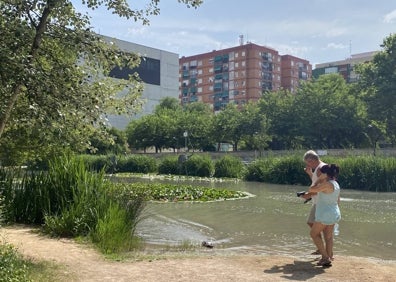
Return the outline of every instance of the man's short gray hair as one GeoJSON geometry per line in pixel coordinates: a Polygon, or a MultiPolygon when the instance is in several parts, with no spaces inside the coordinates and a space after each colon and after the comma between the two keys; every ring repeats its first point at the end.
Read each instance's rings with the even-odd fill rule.
{"type": "Polygon", "coordinates": [[[318,154],[314,151],[312,150],[308,150],[310,151],[307,151],[304,155],[303,159],[304,161],[311,160],[318,160],[320,159],[318,154]]]}

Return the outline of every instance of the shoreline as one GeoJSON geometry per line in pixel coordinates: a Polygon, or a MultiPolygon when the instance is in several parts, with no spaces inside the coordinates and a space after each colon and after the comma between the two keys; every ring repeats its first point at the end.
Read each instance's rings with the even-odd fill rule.
{"type": "Polygon", "coordinates": [[[294,256],[282,254],[271,254],[237,253],[229,250],[215,249],[203,249],[179,251],[160,249],[156,251],[147,248],[130,254],[121,260],[109,259],[88,245],[80,244],[70,239],[55,239],[40,235],[35,228],[23,226],[10,226],[0,228],[0,238],[15,246],[22,255],[35,261],[45,261],[60,265],[62,270],[53,281],[99,281],[136,281],[147,282],[190,281],[194,282],[247,281],[288,281],[292,280],[306,281],[393,281],[396,270],[396,261],[370,258],[336,255],[332,267],[326,268],[316,266],[315,256],[294,256]]]}

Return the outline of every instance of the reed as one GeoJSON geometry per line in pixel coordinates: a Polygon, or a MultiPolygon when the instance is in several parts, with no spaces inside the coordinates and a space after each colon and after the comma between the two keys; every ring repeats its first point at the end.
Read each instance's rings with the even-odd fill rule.
{"type": "MultiPolygon", "coordinates": [[[[338,181],[343,189],[350,189],[379,192],[396,192],[396,158],[392,157],[360,156],[348,156],[344,157],[326,156],[322,158],[325,163],[334,163],[340,166],[340,173],[338,181]]],[[[286,157],[268,157],[259,159],[248,165],[244,179],[248,181],[252,181],[265,182],[277,184],[287,184],[310,185],[309,177],[304,173],[303,169],[305,165],[302,160],[302,156],[288,156],[286,157]]]]}
{"type": "MultiPolygon", "coordinates": [[[[39,224],[43,226],[43,231],[54,236],[70,237],[85,236],[96,238],[95,242],[104,250],[118,249],[113,246],[121,243],[114,237],[106,238],[97,235],[107,228],[111,231],[111,226],[119,226],[121,223],[123,228],[128,230],[128,241],[133,240],[136,223],[144,206],[144,197],[135,196],[121,197],[111,192],[113,184],[104,178],[104,170],[97,172],[89,171],[83,160],[74,156],[65,155],[49,161],[49,170],[44,172],[9,170],[0,170],[0,196],[4,198],[4,214],[7,221],[20,223],[39,224]],[[117,212],[119,217],[114,216],[117,212]]],[[[122,236],[117,234],[113,236],[122,236]]]]}

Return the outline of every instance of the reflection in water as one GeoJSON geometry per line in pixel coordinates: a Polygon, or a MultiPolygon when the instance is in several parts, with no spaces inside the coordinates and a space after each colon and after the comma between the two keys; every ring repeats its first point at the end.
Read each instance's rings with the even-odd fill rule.
{"type": "MultiPolygon", "coordinates": [[[[186,242],[198,245],[203,241],[210,241],[218,248],[252,252],[256,253],[306,255],[312,252],[314,247],[309,235],[309,230],[306,224],[306,219],[311,203],[303,204],[302,200],[296,197],[296,192],[302,190],[302,186],[278,185],[267,184],[252,182],[225,182],[209,184],[213,186],[249,192],[257,196],[252,198],[210,203],[149,203],[145,211],[146,218],[139,223],[137,233],[149,243],[171,245],[186,242]]],[[[377,193],[346,190],[342,190],[341,206],[342,218],[340,225],[340,235],[335,237],[334,252],[338,254],[373,257],[387,259],[396,259],[396,193],[377,193]]],[[[199,183],[200,187],[207,184],[199,183]]]]}

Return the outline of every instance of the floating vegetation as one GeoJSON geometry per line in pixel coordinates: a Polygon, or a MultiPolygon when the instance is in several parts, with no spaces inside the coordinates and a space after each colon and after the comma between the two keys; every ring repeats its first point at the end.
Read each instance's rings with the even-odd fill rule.
{"type": "Polygon", "coordinates": [[[187,201],[196,201],[200,202],[219,201],[252,197],[253,195],[249,193],[240,191],[236,191],[225,189],[212,188],[197,186],[181,184],[148,183],[138,182],[133,183],[114,183],[114,192],[123,194],[124,195],[128,194],[132,196],[143,193],[148,201],[172,202],[187,201]]]}

